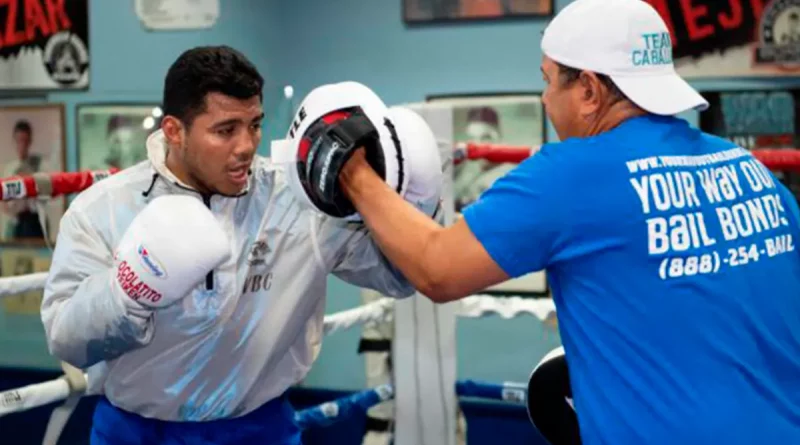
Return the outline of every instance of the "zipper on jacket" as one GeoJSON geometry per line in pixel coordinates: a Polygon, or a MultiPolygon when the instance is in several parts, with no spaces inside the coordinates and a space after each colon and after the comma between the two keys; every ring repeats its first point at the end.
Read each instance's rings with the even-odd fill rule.
{"type": "MultiPolygon", "coordinates": [[[[213,270],[208,272],[206,276],[206,290],[212,290],[214,286],[213,270]]],[[[202,198],[204,203],[209,210],[211,210],[211,195],[202,194],[202,198]]]]}

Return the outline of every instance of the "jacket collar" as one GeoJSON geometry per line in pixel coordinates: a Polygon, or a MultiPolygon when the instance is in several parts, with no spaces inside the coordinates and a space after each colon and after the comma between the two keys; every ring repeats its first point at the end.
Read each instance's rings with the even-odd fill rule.
{"type": "MultiPolygon", "coordinates": [[[[169,183],[184,189],[198,193],[195,189],[179,180],[169,169],[166,165],[166,157],[168,149],[163,130],[159,129],[151,134],[146,141],[147,156],[154,171],[154,182],[157,175],[164,179],[169,183]]],[[[251,170],[246,184],[244,188],[238,195],[232,196],[225,195],[224,197],[239,197],[247,194],[249,190],[253,175],[251,170]]]]}
{"type": "Polygon", "coordinates": [[[146,142],[147,154],[148,158],[155,173],[159,175],[168,181],[187,189],[194,190],[194,189],[181,181],[167,168],[166,163],[167,146],[163,131],[159,129],[148,137],[146,142]]]}

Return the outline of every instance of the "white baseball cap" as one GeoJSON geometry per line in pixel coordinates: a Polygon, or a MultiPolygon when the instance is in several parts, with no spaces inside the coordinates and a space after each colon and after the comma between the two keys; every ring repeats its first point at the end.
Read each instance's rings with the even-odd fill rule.
{"type": "Polygon", "coordinates": [[[646,111],[661,115],[674,115],[691,109],[704,110],[710,105],[699,93],[676,73],[672,57],[672,44],[669,31],[664,21],[653,7],[643,0],[576,0],[559,12],[545,30],[541,45],[543,53],[552,60],[569,67],[607,75],[630,100],[646,111]]]}

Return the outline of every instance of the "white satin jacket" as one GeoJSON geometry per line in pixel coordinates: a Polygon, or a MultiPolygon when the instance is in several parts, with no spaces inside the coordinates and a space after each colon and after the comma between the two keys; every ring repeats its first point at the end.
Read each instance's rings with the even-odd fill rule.
{"type": "Polygon", "coordinates": [[[208,275],[206,280],[178,304],[155,312],[148,318],[137,317],[109,291],[113,273],[112,252],[135,215],[156,195],[184,194],[202,199],[201,195],[183,185],[166,169],[164,136],[158,131],[147,140],[148,160],[102,180],[77,196],[63,217],[44,294],[41,313],[51,354],[79,368],[89,368],[90,393],[104,393],[115,406],[151,419],[200,421],[241,416],[273,399],[304,378],[318,354],[321,345],[327,279],[330,272],[347,282],[398,297],[412,296],[414,289],[377,249],[363,225],[337,221],[301,208],[285,184],[281,170],[267,158],[256,156],[246,193],[236,198],[215,195],[205,202],[225,227],[238,254],[208,275]]]}

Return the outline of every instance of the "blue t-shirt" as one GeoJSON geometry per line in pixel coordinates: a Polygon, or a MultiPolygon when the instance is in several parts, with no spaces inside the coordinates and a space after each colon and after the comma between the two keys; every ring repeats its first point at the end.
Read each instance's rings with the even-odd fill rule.
{"type": "Polygon", "coordinates": [[[800,217],[796,200],[777,179],[745,150],[724,139],[705,134],[674,117],[645,116],[632,119],[601,135],[549,144],[498,181],[462,213],[468,225],[497,264],[513,278],[545,268],[556,307],[584,444],[699,444],[800,444],[800,248],[800,217]]]}

